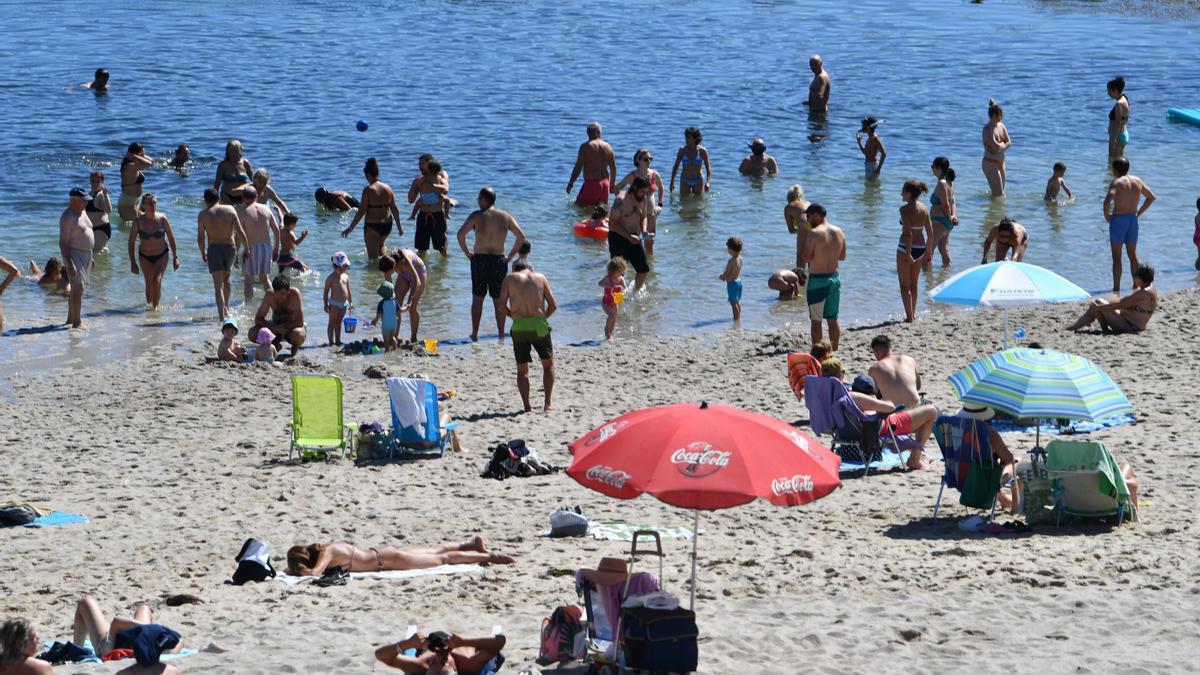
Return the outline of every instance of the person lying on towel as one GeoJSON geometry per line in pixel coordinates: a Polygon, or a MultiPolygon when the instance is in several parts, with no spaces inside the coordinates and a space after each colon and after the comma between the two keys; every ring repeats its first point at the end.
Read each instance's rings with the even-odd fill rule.
{"type": "Polygon", "coordinates": [[[512,557],[487,550],[481,537],[477,536],[468,541],[456,544],[442,544],[433,548],[405,550],[395,546],[384,544],[367,548],[362,548],[348,542],[330,542],[324,545],[315,544],[292,546],[287,553],[287,569],[289,574],[296,576],[322,576],[329,567],[344,567],[349,572],[374,572],[422,569],[451,564],[511,564],[515,562],[512,557]]]}

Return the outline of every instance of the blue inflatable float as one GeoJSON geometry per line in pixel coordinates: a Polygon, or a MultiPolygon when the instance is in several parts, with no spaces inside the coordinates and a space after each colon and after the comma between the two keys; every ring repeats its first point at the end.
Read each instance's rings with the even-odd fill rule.
{"type": "Polygon", "coordinates": [[[1171,108],[1166,112],[1169,119],[1176,121],[1186,122],[1200,127],[1200,108],[1171,108]]]}

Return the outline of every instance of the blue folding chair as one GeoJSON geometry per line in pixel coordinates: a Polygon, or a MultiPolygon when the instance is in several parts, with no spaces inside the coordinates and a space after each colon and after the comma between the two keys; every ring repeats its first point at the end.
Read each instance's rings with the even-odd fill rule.
{"type": "Polygon", "coordinates": [[[458,427],[457,422],[441,419],[440,400],[446,400],[447,396],[439,396],[436,386],[430,381],[387,377],[392,423],[388,441],[389,457],[443,457],[447,442],[458,427]],[[416,383],[419,389],[423,389],[423,407],[426,420],[423,424],[419,421],[407,426],[400,422],[398,411],[398,397],[405,395],[406,386],[399,386],[403,383],[416,383]]]}

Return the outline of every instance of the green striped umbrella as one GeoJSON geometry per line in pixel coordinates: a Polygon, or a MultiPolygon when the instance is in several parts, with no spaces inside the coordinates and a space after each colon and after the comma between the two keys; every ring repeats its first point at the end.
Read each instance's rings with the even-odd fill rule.
{"type": "Polygon", "coordinates": [[[1012,348],[984,357],[947,378],[962,401],[985,405],[1021,418],[1066,418],[1093,422],[1134,410],[1128,400],[1111,378],[1089,359],[1076,355],[1049,350],[1012,348]]]}

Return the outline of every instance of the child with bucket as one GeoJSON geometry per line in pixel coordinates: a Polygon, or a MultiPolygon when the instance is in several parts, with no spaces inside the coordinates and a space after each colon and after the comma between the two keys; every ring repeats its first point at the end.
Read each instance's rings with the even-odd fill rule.
{"type": "Polygon", "coordinates": [[[349,315],[352,307],[352,293],[347,272],[350,263],[346,252],[338,251],[331,258],[333,270],[325,282],[323,297],[324,311],[328,314],[327,337],[329,346],[340,346],[343,324],[347,333],[355,333],[358,320],[349,315]]]}

